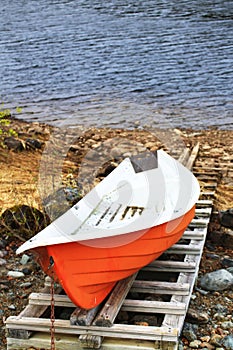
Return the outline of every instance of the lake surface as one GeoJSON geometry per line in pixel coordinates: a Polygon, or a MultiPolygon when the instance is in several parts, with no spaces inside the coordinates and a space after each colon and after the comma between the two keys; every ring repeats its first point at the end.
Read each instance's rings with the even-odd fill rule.
{"type": "Polygon", "coordinates": [[[23,119],[61,125],[65,123],[99,126],[133,127],[137,125],[206,128],[210,126],[233,129],[233,2],[220,0],[179,0],[111,0],[105,1],[95,0],[56,1],[52,0],[0,0],[0,102],[4,102],[4,108],[22,107],[22,112],[17,115],[23,119]]]}

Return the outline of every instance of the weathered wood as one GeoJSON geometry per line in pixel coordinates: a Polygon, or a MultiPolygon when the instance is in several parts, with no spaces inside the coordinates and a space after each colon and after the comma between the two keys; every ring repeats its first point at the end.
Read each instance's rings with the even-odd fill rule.
{"type": "MultiPolygon", "coordinates": [[[[102,305],[101,303],[100,305],[96,306],[96,307],[89,310],[82,309],[78,309],[81,311],[79,313],[74,311],[71,316],[70,319],[71,324],[74,325],[74,324],[84,326],[90,326],[94,320],[99,310],[101,309],[102,305]]],[[[78,310],[77,308],[76,310],[78,310]]]]}
{"type": "Polygon", "coordinates": [[[198,217],[205,217],[209,218],[211,214],[212,210],[212,208],[196,208],[195,211],[195,215],[198,217]]]}
{"type": "Polygon", "coordinates": [[[189,158],[186,164],[184,165],[190,170],[191,170],[196,159],[199,151],[199,145],[200,147],[199,141],[193,148],[189,158]]]}
{"type": "Polygon", "coordinates": [[[169,302],[164,302],[145,300],[134,300],[126,299],[123,305],[121,310],[124,311],[138,312],[149,313],[165,313],[179,315],[184,315],[186,307],[184,303],[174,302],[175,303],[169,302]]]}
{"type": "MultiPolygon", "coordinates": [[[[163,327],[149,326],[151,327],[124,324],[124,325],[117,324],[113,324],[112,327],[107,327],[89,326],[88,329],[86,327],[71,325],[69,320],[61,320],[55,319],[55,325],[56,333],[67,334],[81,334],[87,334],[97,335],[105,337],[122,338],[128,339],[127,338],[142,340],[153,340],[176,341],[177,339],[178,329],[167,327],[163,327]]],[[[7,328],[16,329],[23,329],[48,333],[50,333],[50,320],[43,318],[37,318],[25,317],[18,320],[16,316],[10,316],[6,325],[7,328]]]]}
{"type": "Polygon", "coordinates": [[[211,199],[205,200],[207,199],[199,199],[196,203],[196,208],[212,207],[213,205],[213,200],[211,199]]]}
{"type": "MultiPolygon", "coordinates": [[[[149,341],[133,339],[134,340],[129,339],[111,338],[105,338],[103,344],[102,342],[101,350],[136,350],[151,350],[162,349],[155,347],[155,341],[149,341]]],[[[7,350],[17,350],[28,349],[33,347],[33,349],[42,349],[51,350],[51,341],[50,336],[46,333],[38,333],[33,334],[31,338],[26,340],[24,339],[20,339],[8,338],[7,343],[7,350]]],[[[83,348],[78,339],[77,335],[69,335],[59,334],[59,337],[57,337],[55,342],[56,350],[82,350],[83,348]]],[[[175,346],[176,342],[160,342],[160,344],[168,345],[170,347],[165,347],[165,350],[174,350],[178,349],[175,346]],[[171,348],[172,344],[175,347],[171,348]]]]}
{"type": "Polygon", "coordinates": [[[188,239],[203,240],[204,237],[203,232],[191,231],[185,231],[182,237],[184,239],[188,239]]]}
{"type": "Polygon", "coordinates": [[[191,228],[194,227],[207,227],[207,226],[209,222],[209,218],[199,218],[197,219],[193,219],[189,225],[187,226],[191,228]]]}
{"type": "Polygon", "coordinates": [[[189,294],[189,290],[190,288],[189,284],[185,283],[168,282],[156,281],[145,281],[135,280],[132,287],[131,286],[130,292],[134,293],[135,292],[139,293],[143,293],[162,294],[160,295],[169,294],[174,294],[185,295],[189,294]]]}
{"type": "Polygon", "coordinates": [[[186,164],[190,153],[190,149],[187,148],[186,147],[180,156],[178,160],[181,164],[185,165],[186,164]]]}
{"type": "Polygon", "coordinates": [[[101,346],[103,339],[104,338],[100,336],[84,335],[80,335],[79,340],[83,348],[94,349],[99,349],[101,346]]]}
{"type": "Polygon", "coordinates": [[[173,261],[166,261],[156,260],[154,261],[142,269],[143,271],[162,272],[190,272],[188,273],[195,271],[196,267],[196,265],[192,263],[187,262],[173,261]]]}
{"type": "Polygon", "coordinates": [[[175,244],[170,248],[166,251],[170,254],[190,254],[199,255],[200,251],[199,246],[193,246],[184,244],[184,245],[179,244],[175,244]]]}
{"type": "Polygon", "coordinates": [[[112,325],[123,303],[125,298],[129,291],[137,275],[137,273],[133,274],[135,275],[130,276],[127,278],[118,282],[114,288],[114,289],[105,303],[105,305],[97,316],[93,323],[95,325],[107,327],[113,326],[112,325]]]}

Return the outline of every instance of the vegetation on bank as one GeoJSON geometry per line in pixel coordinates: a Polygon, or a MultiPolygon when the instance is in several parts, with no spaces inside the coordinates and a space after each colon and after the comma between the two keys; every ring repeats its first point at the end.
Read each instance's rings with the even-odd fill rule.
{"type": "MultiPolygon", "coordinates": [[[[4,143],[4,139],[7,137],[9,137],[14,136],[14,137],[18,136],[16,131],[11,127],[11,122],[10,118],[12,117],[12,114],[10,110],[8,109],[2,109],[4,110],[0,110],[0,147],[5,147],[4,143]]],[[[21,110],[20,108],[16,108],[16,112],[18,112],[18,114],[21,110]]]]}

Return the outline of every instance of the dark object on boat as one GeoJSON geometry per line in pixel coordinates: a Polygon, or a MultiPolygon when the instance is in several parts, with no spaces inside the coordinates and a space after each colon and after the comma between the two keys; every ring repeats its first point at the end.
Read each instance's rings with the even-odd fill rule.
{"type": "Polygon", "coordinates": [[[224,227],[233,229],[233,208],[231,208],[225,211],[220,211],[219,214],[219,218],[221,226],[225,226],[224,227]]]}

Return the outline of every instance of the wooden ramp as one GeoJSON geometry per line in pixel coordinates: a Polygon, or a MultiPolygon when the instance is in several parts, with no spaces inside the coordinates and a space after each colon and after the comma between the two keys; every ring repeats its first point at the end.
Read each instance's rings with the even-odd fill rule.
{"type": "MultiPolygon", "coordinates": [[[[205,179],[200,198],[196,206],[196,215],[180,241],[165,252],[161,257],[142,269],[139,273],[119,282],[105,302],[97,308],[88,311],[77,308],[64,293],[60,287],[56,286],[54,295],[55,309],[55,345],[57,350],[89,349],[118,350],[136,349],[141,350],[159,349],[176,350],[198,271],[212,209],[212,202],[218,176],[218,170],[214,170],[205,179]]],[[[51,297],[50,290],[50,280],[46,278],[44,289],[39,293],[32,293],[29,298],[29,302],[26,308],[17,316],[11,316],[6,320],[7,336],[7,350],[32,348],[41,349],[51,349],[50,329],[51,325],[50,314],[51,297]]],[[[182,154],[182,162],[191,169],[198,152],[198,144],[190,153],[182,154]]],[[[204,171],[196,168],[194,174],[202,179],[205,175],[204,171]]]]}

